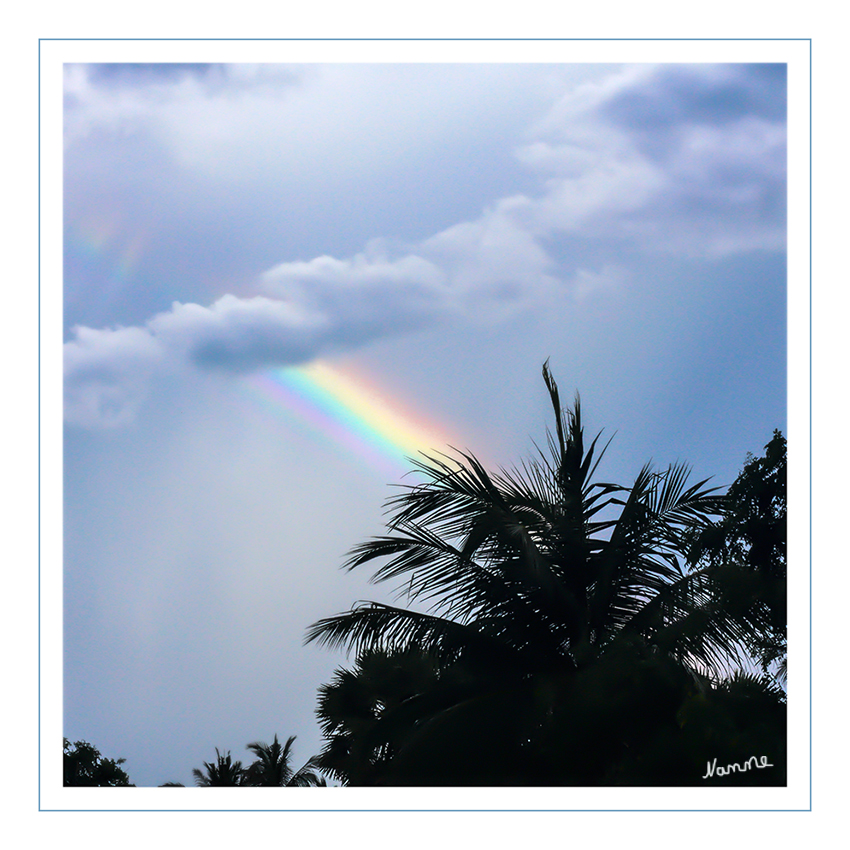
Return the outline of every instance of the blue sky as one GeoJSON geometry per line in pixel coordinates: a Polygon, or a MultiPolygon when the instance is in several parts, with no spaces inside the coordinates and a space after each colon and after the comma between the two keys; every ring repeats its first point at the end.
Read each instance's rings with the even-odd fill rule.
{"type": "Polygon", "coordinates": [[[588,430],[616,434],[600,474],[627,483],[645,462],[689,461],[696,476],[731,484],[748,451],[757,452],[786,421],[786,81],[781,65],[363,65],[66,66],[64,179],[65,471],[65,734],[124,757],[137,785],[191,780],[191,769],[224,748],[245,759],[248,741],[297,734],[296,755],[305,759],[321,744],[313,717],[316,690],[345,657],[301,643],[308,624],[364,598],[387,598],[387,590],[367,585],[368,574],[344,574],[338,569],[349,547],[381,530],[381,506],[394,480],[290,413],[257,403],[254,381],[274,368],[322,363],[347,375],[362,376],[396,407],[497,466],[529,455],[548,421],[540,366],[547,357],[565,398],[580,390],[588,430]]]}

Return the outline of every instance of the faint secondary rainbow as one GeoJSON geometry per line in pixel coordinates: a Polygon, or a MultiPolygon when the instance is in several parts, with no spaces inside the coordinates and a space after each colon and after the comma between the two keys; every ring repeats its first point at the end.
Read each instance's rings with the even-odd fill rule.
{"type": "Polygon", "coordinates": [[[112,276],[119,281],[129,278],[138,266],[148,240],[145,232],[138,229],[128,234],[121,226],[118,215],[97,217],[90,216],[69,223],[66,232],[69,247],[80,255],[91,260],[109,256],[112,276]]]}
{"type": "MultiPolygon", "coordinates": [[[[146,230],[137,228],[131,231],[121,225],[120,216],[83,216],[77,220],[66,222],[64,251],[65,263],[70,263],[90,281],[97,281],[100,302],[119,296],[137,272],[150,237],[146,230]]],[[[65,293],[66,301],[74,301],[75,293],[67,287],[65,293]]]]}
{"type": "Polygon", "coordinates": [[[307,429],[314,440],[331,442],[353,460],[359,460],[377,472],[398,476],[411,469],[409,458],[421,457],[420,453],[444,452],[456,444],[441,427],[427,421],[422,415],[408,410],[396,400],[392,400],[365,377],[349,369],[340,369],[321,362],[314,362],[305,366],[274,369],[251,377],[246,383],[249,392],[264,409],[286,420],[295,421],[307,429]]]}

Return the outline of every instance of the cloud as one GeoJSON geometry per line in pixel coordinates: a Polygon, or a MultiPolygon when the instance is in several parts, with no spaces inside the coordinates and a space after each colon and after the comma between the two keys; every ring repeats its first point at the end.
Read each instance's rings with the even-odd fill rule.
{"type": "Polygon", "coordinates": [[[343,261],[326,255],[307,262],[282,263],[264,274],[261,282],[268,293],[288,297],[339,318],[348,328],[349,337],[356,340],[363,333],[387,333],[390,327],[409,329],[437,320],[458,317],[489,320],[503,315],[506,304],[511,311],[532,304],[539,294],[558,286],[550,273],[552,262],[544,248],[514,215],[511,202],[506,200],[473,221],[461,222],[415,245],[396,245],[384,240],[372,240],[364,252],[343,261]]]}
{"type": "MultiPolygon", "coordinates": [[[[785,227],[785,94],[783,69],[772,66],[633,66],[596,81],[573,86],[528,131],[516,158],[537,177],[537,190],[496,199],[479,214],[412,243],[374,238],[360,253],[342,258],[325,255],[277,264],[259,277],[260,295],[246,299],[227,294],[210,306],[177,303],[139,327],[97,331],[80,327],[66,346],[66,402],[69,422],[116,425],[131,419],[144,397],[146,383],[159,369],[185,367],[241,373],[268,366],[292,364],[440,322],[503,321],[520,311],[565,297],[579,303],[625,284],[630,272],[617,258],[621,248],[710,259],[754,251],[782,251],[785,227]],[[605,244],[610,259],[595,269],[578,256],[555,259],[550,246],[563,236],[605,244]]],[[[228,170],[234,162],[230,145],[243,143],[246,128],[233,120],[232,103],[240,102],[249,130],[261,110],[269,108],[268,92],[290,91],[298,104],[288,116],[300,115],[314,134],[330,121],[322,106],[301,100],[312,84],[334,79],[348,92],[355,81],[388,85],[377,69],[302,71],[258,68],[167,69],[136,89],[114,84],[120,73],[101,79],[70,69],[69,91],[103,107],[103,115],[143,116],[178,134],[204,131],[205,139],[188,145],[198,156],[227,154],[228,170]],[[187,108],[196,118],[184,121],[187,108]]],[[[359,134],[364,117],[345,111],[335,132],[349,119],[359,134]]],[[[278,118],[264,124],[264,133],[280,133],[278,118]]]]}
{"type": "Polygon", "coordinates": [[[756,118],[774,122],[784,122],[786,112],[783,94],[786,81],[785,65],[694,65],[659,66],[648,72],[637,73],[599,102],[600,112],[616,124],[640,135],[648,150],[659,150],[682,125],[730,126],[742,120],[756,118]]]}
{"type": "Polygon", "coordinates": [[[169,312],[157,315],[147,323],[147,330],[172,356],[202,366],[237,372],[244,372],[271,365],[302,362],[313,355],[328,332],[328,321],[326,317],[311,312],[300,305],[263,297],[241,298],[231,295],[225,295],[208,308],[195,304],[174,304],[169,312]]]}
{"type": "Polygon", "coordinates": [[[75,329],[75,340],[64,345],[65,395],[65,418],[69,423],[86,427],[112,427],[131,421],[146,395],[148,383],[152,375],[162,367],[166,352],[164,346],[145,328],[95,329],[80,327],[75,329]]]}
{"type": "Polygon", "coordinates": [[[514,158],[537,178],[537,191],[527,192],[526,227],[537,237],[558,233],[628,240],[643,250],[713,257],[753,250],[777,250],[785,243],[785,65],[635,65],[591,81],[554,84],[557,74],[507,66],[309,65],[167,65],[66,66],[66,136],[68,145],[91,133],[147,141],[175,168],[209,184],[259,188],[274,184],[290,192],[319,192],[332,184],[337,192],[422,166],[435,149],[487,144],[484,128],[491,129],[495,148],[519,133],[505,133],[505,123],[529,124],[531,103],[538,109],[514,158]],[[541,108],[544,92],[551,100],[541,108]]]}
{"type": "Polygon", "coordinates": [[[345,260],[322,256],[306,262],[290,262],[277,265],[262,276],[261,283],[266,291],[305,305],[329,318],[337,332],[350,343],[404,329],[415,328],[448,311],[452,295],[445,272],[432,262],[417,254],[409,254],[391,259],[379,241],[374,241],[362,253],[345,260]]]}
{"type": "Polygon", "coordinates": [[[428,158],[438,161],[435,151],[461,150],[489,136],[494,147],[530,119],[530,109],[539,102],[541,82],[550,75],[534,66],[427,64],[351,64],[181,65],[67,65],[65,73],[65,138],[68,149],[92,137],[125,142],[132,137],[142,138],[162,151],[172,164],[198,180],[218,186],[263,188],[272,180],[306,187],[306,191],[402,170],[428,158]]]}
{"type": "MultiPolygon", "coordinates": [[[[184,63],[125,63],[75,64],[65,64],[64,79],[66,144],[71,145],[94,132],[114,133],[125,136],[137,130],[177,141],[180,137],[179,126],[190,126],[195,110],[220,107],[227,105],[237,108],[244,97],[277,96],[283,91],[298,84],[303,75],[290,65],[239,65],[184,63]]],[[[209,128],[198,128],[202,132],[209,128]]]]}
{"type": "Polygon", "coordinates": [[[191,368],[229,373],[244,373],[271,366],[295,365],[330,352],[349,349],[375,339],[406,332],[442,321],[498,321],[530,304],[557,283],[545,272],[550,262],[542,248],[502,210],[494,211],[475,221],[454,226],[406,252],[375,239],[364,252],[344,261],[324,255],[309,261],[282,263],[265,272],[259,283],[267,294],[244,298],[227,294],[209,306],[175,302],[170,310],[156,315],[142,326],[95,330],[78,326],[65,346],[65,420],[84,427],[115,426],[131,421],[146,396],[148,382],[156,375],[191,368]]]}
{"type": "Polygon", "coordinates": [[[588,83],[561,98],[531,132],[532,140],[517,153],[521,160],[544,177],[546,190],[527,206],[529,227],[542,235],[560,232],[589,237],[622,239],[650,253],[676,253],[694,257],[712,258],[759,250],[783,250],[785,242],[786,143],[784,66],[694,66],[630,67],[601,83],[588,83]]]}
{"type": "Polygon", "coordinates": [[[147,395],[149,384],[156,376],[176,374],[192,366],[235,373],[249,371],[267,366],[300,363],[312,357],[325,344],[329,331],[327,319],[288,302],[261,297],[243,299],[226,294],[209,307],[175,302],[170,311],[156,315],[143,326],[95,330],[80,326],[73,328],[73,338],[64,344],[65,418],[69,423],[85,427],[113,427],[131,422],[147,395]]]}

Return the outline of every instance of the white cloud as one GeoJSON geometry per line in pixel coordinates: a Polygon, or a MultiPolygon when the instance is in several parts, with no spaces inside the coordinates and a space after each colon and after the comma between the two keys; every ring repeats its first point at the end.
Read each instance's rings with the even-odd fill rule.
{"type": "Polygon", "coordinates": [[[121,425],[131,420],[146,394],[148,382],[152,374],[162,366],[166,352],[161,343],[145,328],[92,329],[81,326],[75,330],[75,340],[64,346],[65,391],[65,417],[68,422],[86,427],[121,425]]]}
{"type": "MultiPolygon", "coordinates": [[[[511,133],[529,119],[556,78],[570,79],[570,66],[555,74],[547,66],[378,64],[292,65],[153,66],[130,66],[72,65],[66,66],[66,144],[70,146],[96,132],[125,138],[135,134],[153,141],[182,170],[206,182],[236,186],[263,186],[272,181],[311,187],[372,178],[407,165],[412,167],[437,149],[462,148],[490,135],[511,133]]],[[[575,65],[574,77],[595,73],[575,65]]]]}
{"type": "Polygon", "coordinates": [[[331,318],[336,329],[352,340],[365,334],[386,332],[390,326],[401,327],[415,326],[447,311],[452,295],[444,272],[437,265],[416,254],[408,254],[395,259],[389,257],[379,241],[375,241],[362,253],[345,260],[322,256],[307,262],[282,263],[266,272],[261,279],[263,287],[271,294],[305,304],[331,318]]]}
{"type": "MultiPolygon", "coordinates": [[[[166,363],[237,372],[297,362],[382,337],[445,321],[498,321],[555,296],[581,301],[624,285],[629,270],[617,263],[618,246],[710,258],[755,250],[781,250],[784,243],[785,135],[784,93],[773,69],[741,66],[638,66],[612,74],[604,80],[571,87],[527,133],[527,143],[516,151],[517,158],[539,177],[539,190],[495,200],[478,216],[406,245],[376,238],[351,258],[323,257],[275,265],[259,278],[265,296],[240,298],[228,294],[209,307],[177,303],[139,328],[96,331],[80,327],[66,347],[67,418],[79,424],[119,424],[131,417],[143,396],[147,378],[166,363]],[[607,241],[611,260],[596,270],[580,259],[555,261],[547,245],[561,235],[607,241]]],[[[226,159],[229,174],[253,157],[235,153],[250,138],[253,153],[269,144],[273,154],[295,137],[301,155],[321,158],[326,134],[368,135],[379,112],[376,99],[398,92],[395,67],[269,69],[261,68],[163,71],[164,81],[135,87],[94,84],[89,73],[70,68],[67,90],[85,105],[89,121],[147,121],[175,150],[226,159]],[[270,109],[283,98],[287,109],[270,109]]],[[[413,140],[422,104],[402,99],[403,137],[413,140]]],[[[457,105],[466,99],[433,83],[421,90],[457,105]]],[[[299,163],[293,148],[282,158],[291,167],[299,163]]],[[[472,90],[489,76],[463,78],[472,90]]],[[[436,128],[445,134],[447,125],[437,117],[436,128]]]]}
{"type": "Polygon", "coordinates": [[[244,299],[227,294],[209,307],[175,302],[170,311],[156,315],[142,327],[93,330],[85,327],[74,327],[74,338],[64,344],[65,417],[68,422],[85,427],[111,427],[131,421],[146,396],[151,379],[157,374],[174,373],[191,365],[234,372],[248,371],[270,365],[302,362],[315,354],[328,336],[327,319],[291,303],[260,297],[244,299]]]}
{"type": "Polygon", "coordinates": [[[325,256],[309,261],[278,264],[263,275],[260,283],[269,295],[247,298],[225,295],[210,306],[175,302],[170,310],[152,317],[143,327],[94,330],[84,327],[74,328],[74,338],[65,344],[66,417],[69,422],[87,427],[119,425],[131,420],[145,396],[147,383],[154,373],[190,367],[240,373],[271,366],[296,364],[324,354],[441,321],[502,319],[527,305],[556,282],[545,272],[550,260],[534,239],[503,211],[497,209],[475,222],[460,224],[393,258],[390,247],[376,239],[364,252],[344,261],[325,256]]]}

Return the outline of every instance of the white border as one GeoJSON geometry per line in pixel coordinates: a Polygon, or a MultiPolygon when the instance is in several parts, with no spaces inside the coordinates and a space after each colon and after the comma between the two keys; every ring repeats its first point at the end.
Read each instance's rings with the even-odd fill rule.
{"type": "Polygon", "coordinates": [[[42,419],[41,442],[41,808],[47,810],[280,810],[284,801],[288,810],[806,810],[810,804],[809,599],[809,479],[810,394],[809,329],[810,244],[809,129],[809,42],[804,40],[464,41],[403,40],[399,41],[229,41],[59,40],[41,42],[41,249],[42,419]],[[62,788],[58,743],[62,728],[62,189],[62,65],[66,62],[119,62],[126,62],[653,62],[781,62],[789,65],[789,372],[789,558],[793,582],[789,585],[790,685],[789,710],[789,784],[787,788],[590,788],[382,789],[358,788],[290,789],[284,799],[276,789],[100,789],[62,788]]]}

